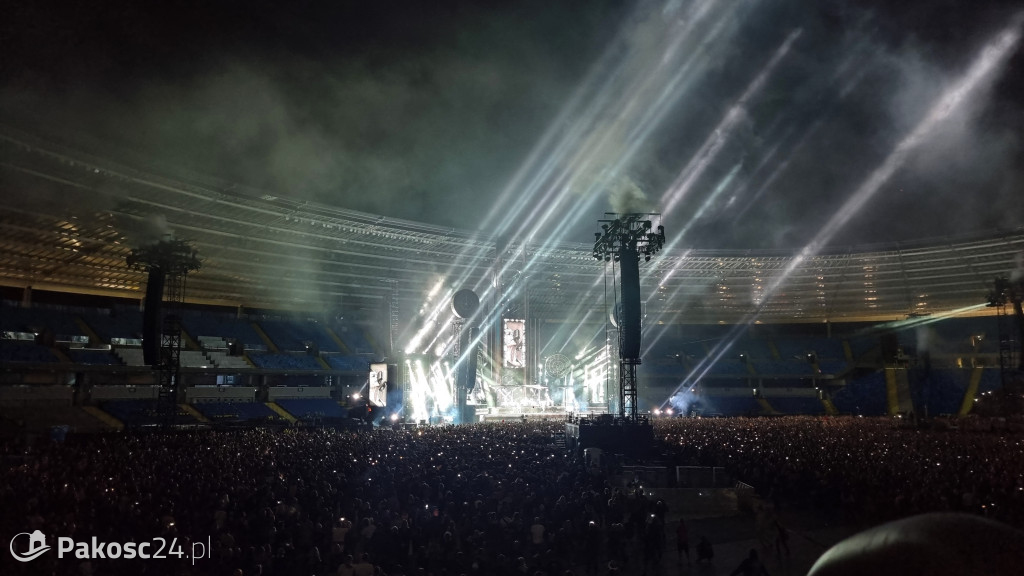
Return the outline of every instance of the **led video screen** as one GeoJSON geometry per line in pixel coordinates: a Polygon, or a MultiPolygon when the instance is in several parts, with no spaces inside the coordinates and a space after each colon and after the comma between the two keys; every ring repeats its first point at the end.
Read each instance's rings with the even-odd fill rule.
{"type": "Polygon", "coordinates": [[[385,363],[374,363],[370,365],[370,371],[368,383],[368,401],[370,405],[380,407],[386,406],[387,397],[388,375],[388,365],[385,363]]]}
{"type": "Polygon", "coordinates": [[[504,319],[503,324],[503,348],[504,366],[508,368],[524,368],[526,361],[526,346],[525,321],[518,319],[504,319]]]}

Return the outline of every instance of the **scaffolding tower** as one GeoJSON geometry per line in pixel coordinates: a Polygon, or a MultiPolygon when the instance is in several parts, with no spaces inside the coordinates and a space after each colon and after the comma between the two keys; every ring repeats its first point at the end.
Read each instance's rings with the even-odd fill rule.
{"type": "Polygon", "coordinates": [[[157,409],[161,421],[168,426],[176,425],[177,405],[182,401],[180,384],[181,320],[181,310],[185,298],[187,273],[200,269],[201,264],[196,252],[186,241],[166,239],[132,250],[127,259],[127,264],[131,267],[144,270],[160,269],[164,275],[163,292],[161,296],[163,316],[159,323],[160,351],[159,361],[154,365],[159,387],[157,409]]]}

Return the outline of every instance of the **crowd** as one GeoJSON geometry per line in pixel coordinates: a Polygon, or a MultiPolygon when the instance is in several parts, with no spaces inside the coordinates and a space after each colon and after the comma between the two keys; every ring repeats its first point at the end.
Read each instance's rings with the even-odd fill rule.
{"type": "MultiPolygon", "coordinates": [[[[451,575],[542,576],[636,574],[660,563],[669,534],[667,505],[592,469],[553,442],[561,422],[517,422],[468,426],[350,432],[314,429],[173,432],[84,437],[29,448],[8,444],[0,448],[0,526],[5,536],[40,529],[48,536],[121,542],[176,538],[187,551],[192,541],[212,544],[210,558],[153,560],[58,560],[53,553],[4,571],[8,574],[104,575],[143,574],[263,576],[354,575],[451,575]]],[[[788,417],[775,419],[681,419],[656,422],[656,433],[670,464],[723,466],[782,507],[802,501],[846,511],[864,525],[925,510],[967,510],[1021,526],[1024,514],[1024,438],[1015,434],[986,434],[902,429],[886,419],[788,417]]]]}
{"type": "Polygon", "coordinates": [[[928,511],[955,511],[981,514],[1018,527],[1024,527],[1024,435],[1005,431],[987,432],[941,429],[909,428],[900,420],[888,418],[827,418],[807,416],[790,416],[778,418],[682,419],[657,421],[656,432],[668,447],[673,460],[725,467],[779,506],[789,503],[802,503],[842,511],[852,521],[864,526],[928,511]]]}
{"type": "Polygon", "coordinates": [[[593,475],[553,443],[553,433],[561,431],[562,423],[514,423],[358,433],[311,429],[170,433],[70,439],[23,453],[8,447],[0,482],[4,535],[40,529],[49,537],[72,536],[77,540],[130,541],[177,537],[188,551],[191,542],[212,540],[212,559],[180,560],[58,561],[52,553],[10,572],[30,574],[211,574],[304,576],[314,574],[459,575],[561,575],[575,568],[591,574],[608,574],[608,562],[637,563],[661,552],[644,545],[643,558],[624,555],[634,541],[663,532],[665,507],[640,495],[613,489],[604,477],[593,475]],[[606,541],[616,544],[610,553],[604,549],[606,541]]]}

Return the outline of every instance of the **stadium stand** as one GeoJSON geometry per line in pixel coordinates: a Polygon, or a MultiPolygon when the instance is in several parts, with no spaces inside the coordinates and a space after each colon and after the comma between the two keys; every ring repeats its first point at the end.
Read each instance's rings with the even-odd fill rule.
{"type": "Polygon", "coordinates": [[[805,360],[808,354],[813,354],[820,360],[842,360],[845,356],[842,341],[837,339],[823,338],[783,337],[775,337],[774,342],[782,359],[790,359],[805,360]]]}
{"type": "Polygon", "coordinates": [[[367,354],[371,355],[376,353],[372,345],[358,326],[347,323],[336,323],[330,327],[347,349],[349,354],[367,354]]]}
{"type": "Polygon", "coordinates": [[[645,364],[641,369],[643,373],[653,376],[680,376],[684,375],[688,372],[687,368],[679,363],[673,362],[663,362],[665,363],[651,364],[645,364]]]}
{"type": "Polygon", "coordinates": [[[57,362],[59,359],[53,354],[52,350],[48,347],[29,342],[16,341],[10,340],[0,340],[0,362],[25,363],[44,363],[57,362]]]}
{"type": "Polygon", "coordinates": [[[74,406],[63,406],[51,403],[29,403],[19,405],[15,407],[0,405],[0,419],[16,422],[25,430],[35,432],[47,432],[55,427],[68,427],[67,432],[85,434],[109,431],[111,427],[88,413],[80,407],[74,406]]]}
{"type": "Polygon", "coordinates": [[[203,350],[210,351],[226,351],[230,349],[228,342],[224,338],[219,336],[200,335],[195,338],[203,350]]]}
{"type": "MultiPolygon", "coordinates": [[[[151,400],[111,400],[102,403],[99,407],[129,427],[151,426],[165,423],[155,401],[151,400]]],[[[198,422],[190,413],[180,407],[176,407],[175,418],[178,423],[184,423],[197,424],[198,422]]]]}
{"type": "Polygon", "coordinates": [[[741,360],[722,359],[710,365],[708,375],[711,376],[748,376],[752,374],[746,368],[746,363],[741,360]]]}
{"type": "Polygon", "coordinates": [[[301,420],[308,420],[316,418],[347,418],[347,411],[334,401],[329,399],[279,399],[275,402],[292,415],[301,420]]]}
{"type": "Polygon", "coordinates": [[[0,331],[28,332],[37,334],[50,333],[58,341],[65,341],[70,337],[85,337],[86,335],[75,321],[76,314],[70,311],[54,309],[42,306],[23,308],[17,302],[4,301],[0,309],[0,331]]]}
{"type": "Polygon", "coordinates": [[[705,357],[707,354],[708,349],[705,343],[700,341],[689,341],[678,344],[678,352],[684,357],[698,359],[705,357]]]}
{"type": "Polygon", "coordinates": [[[732,346],[730,350],[730,354],[735,355],[743,354],[746,358],[754,360],[766,360],[775,358],[770,343],[765,338],[749,336],[745,336],[738,339],[732,346]]]}
{"type": "Polygon", "coordinates": [[[213,367],[216,365],[206,356],[205,352],[193,350],[181,350],[179,358],[182,367],[207,368],[213,367]]]}
{"type": "Polygon", "coordinates": [[[966,369],[942,369],[931,371],[924,383],[926,395],[926,401],[918,404],[919,411],[924,405],[927,415],[956,415],[961,407],[970,384],[972,370],[966,369]]]}
{"type": "Polygon", "coordinates": [[[266,353],[258,354],[253,353],[248,356],[255,366],[259,368],[274,370],[324,370],[324,366],[320,364],[318,360],[311,356],[303,354],[299,355],[266,353]]]}
{"type": "Polygon", "coordinates": [[[352,356],[338,356],[332,355],[323,357],[333,369],[337,370],[365,372],[369,370],[370,359],[368,357],[352,356]]]}
{"type": "Polygon", "coordinates": [[[231,313],[202,310],[191,310],[187,309],[182,312],[182,325],[188,334],[195,335],[209,335],[237,342],[246,350],[266,350],[266,346],[259,334],[252,326],[250,321],[237,318],[235,314],[231,313]]]}
{"type": "Polygon", "coordinates": [[[704,395],[701,399],[702,410],[704,415],[715,414],[719,414],[725,416],[748,416],[760,414],[763,410],[757,399],[752,396],[724,396],[704,395]]]}
{"type": "Polygon", "coordinates": [[[917,329],[900,332],[901,341],[914,342],[919,352],[928,351],[934,354],[967,355],[973,353],[993,354],[998,352],[998,327],[994,319],[990,317],[979,318],[950,318],[928,324],[917,329]]]}
{"type": "Polygon", "coordinates": [[[329,334],[324,326],[313,321],[308,320],[290,319],[282,320],[266,319],[258,323],[280,351],[297,351],[304,352],[311,346],[315,346],[318,352],[340,352],[339,346],[329,334]]]}
{"type": "Polygon", "coordinates": [[[805,360],[754,360],[751,364],[758,375],[770,376],[775,375],[803,375],[810,376],[815,375],[813,366],[805,360]]]}
{"type": "Polygon", "coordinates": [[[886,387],[884,374],[879,371],[875,371],[850,382],[845,387],[834,393],[831,399],[840,413],[870,416],[878,416],[886,414],[888,410],[886,400],[886,387]]]}
{"type": "Polygon", "coordinates": [[[850,366],[848,362],[844,360],[819,360],[818,365],[821,374],[832,375],[838,375],[847,371],[850,366]]]}
{"type": "Polygon", "coordinates": [[[110,350],[76,349],[72,348],[67,353],[69,357],[73,362],[78,364],[101,365],[107,365],[114,366],[122,364],[119,358],[110,350]]]}
{"type": "Polygon", "coordinates": [[[855,335],[848,338],[847,341],[849,344],[855,361],[863,361],[865,356],[879,347],[879,339],[877,335],[855,335]]]}
{"type": "Polygon", "coordinates": [[[82,319],[97,336],[102,344],[110,344],[115,339],[137,340],[142,338],[143,314],[138,308],[116,307],[109,310],[94,310],[82,315],[82,319]]]}
{"type": "Polygon", "coordinates": [[[1001,371],[997,368],[987,368],[982,371],[982,374],[978,391],[982,393],[994,391],[1002,386],[1001,371]]]}
{"type": "Polygon", "coordinates": [[[248,369],[253,367],[242,357],[236,356],[231,356],[222,351],[208,351],[206,355],[215,366],[219,368],[235,368],[248,369]]]}
{"type": "Polygon", "coordinates": [[[283,420],[276,413],[264,404],[259,402],[196,402],[191,405],[213,423],[235,423],[255,421],[267,423],[283,420]]]}
{"type": "Polygon", "coordinates": [[[146,366],[142,349],[135,347],[117,347],[114,351],[115,355],[118,356],[123,364],[129,366],[146,366]]]}
{"type": "Polygon", "coordinates": [[[815,397],[793,397],[780,396],[768,398],[768,403],[777,411],[784,414],[801,415],[799,414],[812,415],[819,415],[825,413],[825,408],[821,401],[815,397]]]}
{"type": "Polygon", "coordinates": [[[708,374],[710,376],[746,376],[750,375],[745,361],[734,359],[720,359],[711,365],[708,374]]]}

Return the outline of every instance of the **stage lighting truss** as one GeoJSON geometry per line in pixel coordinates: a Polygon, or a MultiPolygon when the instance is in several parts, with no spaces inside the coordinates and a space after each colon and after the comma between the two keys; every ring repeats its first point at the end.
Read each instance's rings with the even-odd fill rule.
{"type": "Polygon", "coordinates": [[[593,253],[595,259],[604,261],[619,260],[620,254],[634,252],[638,258],[642,255],[646,261],[663,248],[665,243],[664,227],[660,225],[652,229],[651,217],[657,217],[661,214],[625,214],[605,213],[606,219],[599,220],[602,231],[596,232],[593,253]]]}

